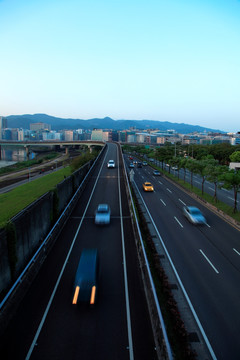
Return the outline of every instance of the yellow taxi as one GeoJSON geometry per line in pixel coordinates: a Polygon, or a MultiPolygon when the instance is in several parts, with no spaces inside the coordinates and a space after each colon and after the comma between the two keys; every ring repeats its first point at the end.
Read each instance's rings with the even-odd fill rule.
{"type": "Polygon", "coordinates": [[[143,190],[146,191],[154,191],[154,189],[153,185],[149,182],[144,182],[143,185],[143,190]]]}

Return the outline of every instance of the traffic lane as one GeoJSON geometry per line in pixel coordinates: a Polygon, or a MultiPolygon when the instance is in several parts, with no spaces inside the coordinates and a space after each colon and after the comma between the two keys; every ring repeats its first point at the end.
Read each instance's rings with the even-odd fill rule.
{"type": "Polygon", "coordinates": [[[216,249],[227,257],[232,264],[239,270],[240,270],[239,258],[240,250],[238,238],[239,238],[239,231],[227,222],[215,214],[210,210],[206,207],[194,199],[177,187],[171,184],[167,183],[166,185],[167,187],[165,191],[161,193],[161,198],[165,205],[170,205],[168,199],[175,203],[177,209],[172,208],[173,214],[178,221],[182,224],[187,221],[183,215],[182,208],[184,204],[189,205],[193,205],[199,208],[205,217],[207,222],[207,226],[200,227],[204,231],[206,238],[208,238],[209,242],[215,245],[216,249]]]}
{"type": "Polygon", "coordinates": [[[206,235],[209,230],[206,226],[198,227],[194,226],[184,219],[182,228],[172,221],[173,216],[169,217],[169,211],[165,210],[161,211],[154,201],[150,200],[150,197],[146,196],[149,207],[157,227],[160,231],[161,235],[190,298],[212,343],[219,353],[225,351],[226,347],[218,349],[215,339],[224,339],[226,333],[222,330],[225,323],[225,329],[231,331],[227,334],[232,334],[221,344],[231,343],[231,347],[236,350],[237,340],[231,341],[232,335],[239,324],[234,315],[239,314],[238,306],[240,294],[238,289],[239,272],[233,272],[228,260],[216,251],[215,247],[209,241],[206,235]],[[199,251],[199,249],[203,249],[212,261],[213,264],[217,264],[218,269],[224,269],[225,280],[221,277],[217,277],[220,283],[216,281],[216,273],[199,251]],[[211,299],[210,304],[205,300],[211,299]],[[228,277],[225,273],[228,272],[228,277]]]}
{"type": "Polygon", "coordinates": [[[31,344],[40,322],[58,277],[76,231],[80,220],[71,218],[68,221],[68,227],[65,226],[50,252],[42,265],[40,270],[31,285],[22,301],[20,303],[16,313],[6,330],[0,341],[0,353],[5,355],[4,359],[25,359],[28,350],[31,344]]]}
{"type": "MultiPolygon", "coordinates": [[[[116,172],[111,172],[115,169],[109,169],[110,174],[102,175],[99,178],[95,191],[93,195],[87,211],[86,216],[94,216],[96,210],[98,205],[104,203],[109,205],[111,210],[111,217],[119,216],[119,202],[118,180],[116,172]]],[[[101,172],[104,174],[104,171],[101,172]]]]}
{"type": "MultiPolygon", "coordinates": [[[[238,242],[239,235],[239,231],[224,221],[205,207],[195,200],[191,198],[188,194],[182,193],[180,189],[173,186],[166,189],[168,190],[161,191],[160,198],[161,203],[159,203],[160,211],[165,211],[165,215],[168,214],[168,219],[174,218],[178,223],[180,228],[189,221],[184,217],[182,209],[183,204],[193,205],[199,208],[205,216],[208,224],[200,227],[209,243],[215,246],[216,251],[220,252],[236,269],[240,270],[239,258],[240,254],[239,241],[238,242]],[[175,204],[176,208],[172,205],[175,204]]],[[[143,195],[147,202],[150,200],[148,194],[143,195]]],[[[155,186],[157,200],[159,198],[158,193],[158,188],[155,186]]],[[[157,205],[154,213],[160,213],[157,205]]],[[[155,200],[151,198],[151,202],[155,200]]],[[[153,206],[152,202],[149,206],[153,206]]],[[[165,187],[161,187],[162,190],[165,187]]],[[[190,226],[194,226],[191,223],[190,226]]]]}
{"type": "Polygon", "coordinates": [[[38,343],[31,358],[36,359],[68,358],[71,359],[89,359],[93,358],[104,359],[113,358],[117,355],[119,359],[128,359],[128,348],[125,306],[122,261],[121,241],[119,220],[113,220],[110,226],[101,227],[93,226],[91,219],[85,219],[77,237],[76,242],[64,273],[54,300],[39,338],[38,343]],[[99,252],[100,271],[99,274],[99,289],[97,301],[93,308],[84,306],[76,307],[71,304],[73,293],[73,281],[77,268],[81,252],[83,248],[97,248],[99,252]]]}
{"type": "Polygon", "coordinates": [[[144,288],[140,266],[138,259],[135,239],[132,227],[131,219],[129,217],[123,219],[124,225],[124,233],[126,256],[128,285],[130,308],[134,354],[135,359],[157,359],[157,357],[152,329],[144,288]]]}

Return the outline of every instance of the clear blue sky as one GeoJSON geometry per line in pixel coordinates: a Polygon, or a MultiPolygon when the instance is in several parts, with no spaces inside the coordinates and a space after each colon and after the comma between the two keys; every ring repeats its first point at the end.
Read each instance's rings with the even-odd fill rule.
{"type": "Polygon", "coordinates": [[[116,120],[121,119],[148,119],[192,124],[227,131],[240,131],[240,0],[33,0],[0,0],[0,115],[44,113],[65,118],[80,118],[84,119],[109,116],[116,120]]]}

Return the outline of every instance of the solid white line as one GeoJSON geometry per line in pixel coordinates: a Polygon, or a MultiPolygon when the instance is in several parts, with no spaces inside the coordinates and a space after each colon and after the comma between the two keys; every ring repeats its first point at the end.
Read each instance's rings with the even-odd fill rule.
{"type": "Polygon", "coordinates": [[[228,192],[230,192],[230,191],[224,188],[221,188],[221,190],[228,192]]]}
{"type": "Polygon", "coordinates": [[[219,272],[214,266],[208,258],[200,248],[199,250],[204,257],[214,270],[218,275],[219,273],[219,272]]]}
{"type": "MultiPolygon", "coordinates": [[[[124,274],[125,294],[126,307],[127,321],[128,334],[129,348],[129,352],[130,360],[134,360],[133,346],[132,335],[131,322],[130,309],[129,298],[128,285],[127,272],[126,257],[125,253],[124,232],[123,226],[122,205],[121,199],[120,178],[120,171],[118,166],[118,182],[119,202],[120,213],[121,233],[122,242],[123,262],[124,274]]],[[[118,160],[119,158],[119,153],[118,148],[117,146],[118,160]]]]}
{"type": "Polygon", "coordinates": [[[186,202],[185,204],[181,199],[177,199],[185,206],[186,206],[186,202]]]}
{"type": "Polygon", "coordinates": [[[239,255],[240,255],[240,251],[239,253],[234,247],[233,250],[239,255]]]}
{"type": "Polygon", "coordinates": [[[107,154],[107,152],[106,151],[105,157],[99,172],[91,194],[89,198],[88,202],[83,215],[76,232],[71,245],[64,263],[59,275],[56,283],[48,303],[36,333],[32,343],[25,359],[25,360],[29,360],[31,356],[33,350],[35,346],[45,321],[49,310],[53,301],[56,292],[61,279],[71,253],[83,221],[86,213],[93,194],[99,178],[103,165],[104,165],[107,154]]]}
{"type": "Polygon", "coordinates": [[[159,200],[164,204],[162,205],[166,206],[165,202],[161,199],[159,200]]]}
{"type": "MultiPolygon", "coordinates": [[[[235,199],[230,197],[228,197],[230,200],[235,201],[235,199]]],[[[236,202],[238,203],[238,199],[236,202]]]]}
{"type": "Polygon", "coordinates": [[[174,216],[174,218],[183,229],[183,226],[178,219],[174,216]]]}

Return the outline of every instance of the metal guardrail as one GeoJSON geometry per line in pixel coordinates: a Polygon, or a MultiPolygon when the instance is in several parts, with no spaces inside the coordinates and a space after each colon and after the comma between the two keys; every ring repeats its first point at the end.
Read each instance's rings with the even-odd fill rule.
{"type": "Polygon", "coordinates": [[[76,201],[80,192],[85,184],[90,174],[97,163],[103,152],[105,148],[105,146],[103,149],[95,160],[91,167],[87,173],[71,199],[53,227],[46,237],[43,241],[41,245],[30,260],[10,289],[3,299],[0,304],[0,310],[2,309],[4,305],[18,285],[19,284],[20,284],[24,276],[27,272],[30,267],[36,260],[42,249],[43,249],[54,234],[55,229],[58,233],[59,227],[61,228],[63,223],[65,223],[66,219],[67,219],[69,214],[73,208],[74,201],[76,201]],[[65,221],[64,219],[65,216],[65,221]]]}
{"type": "Polygon", "coordinates": [[[142,250],[145,264],[146,265],[147,273],[149,280],[156,309],[158,315],[158,319],[161,327],[164,340],[164,342],[168,359],[171,360],[173,359],[173,356],[167,333],[166,328],[162,314],[159,304],[155,287],[147,257],[145,250],[140,228],[137,217],[133,200],[129,183],[127,174],[124,160],[123,160],[125,175],[130,196],[132,206],[135,220],[139,238],[141,245],[142,250]]]}

